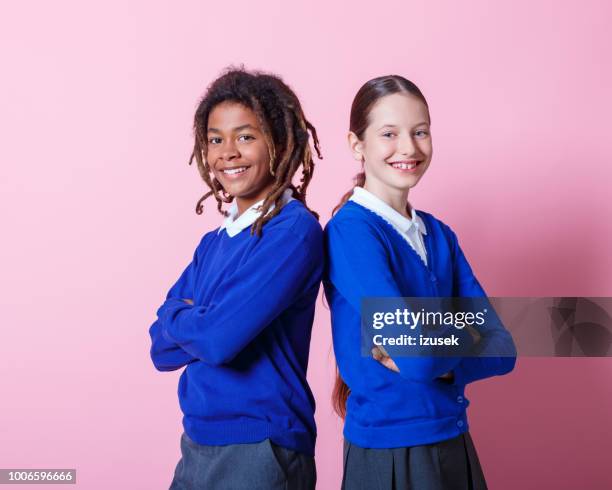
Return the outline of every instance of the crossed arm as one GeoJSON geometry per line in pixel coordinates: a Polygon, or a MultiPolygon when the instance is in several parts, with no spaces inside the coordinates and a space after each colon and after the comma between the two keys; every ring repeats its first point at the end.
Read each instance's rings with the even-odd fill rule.
{"type": "MultiPolygon", "coordinates": [[[[322,271],[322,243],[320,229],[305,237],[296,235],[291,230],[278,230],[264,234],[244,263],[221,279],[215,287],[215,292],[205,306],[193,304],[193,292],[188,289],[180,289],[169,295],[166,301],[158,310],[158,319],[152,328],[152,358],[156,353],[159,366],[165,370],[178,369],[187,363],[199,360],[214,365],[226,364],[242,351],[258,334],[303,294],[319,284],[322,271]]],[[[197,264],[194,258],[192,270],[197,264]]]]}
{"type": "MultiPolygon", "coordinates": [[[[366,223],[355,220],[339,225],[332,223],[328,226],[327,243],[330,259],[330,278],[334,285],[356,310],[360,311],[360,302],[362,297],[402,297],[401,293],[391,272],[387,254],[375,230],[366,223]],[[359,236],[355,240],[355,231],[359,236]]],[[[490,328],[478,331],[470,326],[455,332],[462,337],[462,345],[472,345],[473,352],[478,352],[478,357],[397,357],[393,359],[376,346],[372,350],[373,357],[384,366],[413,381],[428,382],[437,379],[445,379],[460,384],[466,384],[475,380],[506,373],[514,368],[515,356],[498,357],[499,352],[515,352],[511,335],[499,324],[495,324],[490,328]]],[[[486,297],[457,242],[456,236],[450,230],[450,237],[453,259],[454,297],[486,297]]]]}

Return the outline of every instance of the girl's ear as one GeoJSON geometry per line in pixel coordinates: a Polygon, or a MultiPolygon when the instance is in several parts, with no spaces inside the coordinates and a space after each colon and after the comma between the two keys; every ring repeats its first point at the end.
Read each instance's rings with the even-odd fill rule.
{"type": "Polygon", "coordinates": [[[350,130],[348,134],[348,139],[349,147],[353,155],[354,159],[360,162],[364,162],[363,149],[363,143],[359,139],[355,133],[350,130]]]}

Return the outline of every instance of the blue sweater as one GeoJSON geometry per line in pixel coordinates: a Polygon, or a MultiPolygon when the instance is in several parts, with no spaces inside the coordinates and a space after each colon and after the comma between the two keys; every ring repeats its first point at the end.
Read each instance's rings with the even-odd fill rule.
{"type": "MultiPolygon", "coordinates": [[[[324,280],[325,293],[331,310],[334,350],[341,376],[350,388],[344,432],[346,439],[360,447],[379,448],[405,447],[433,443],[454,437],[468,430],[466,410],[469,403],[464,394],[465,385],[476,380],[511,372],[515,363],[515,357],[487,357],[487,352],[508,351],[500,345],[513,344],[510,334],[499,324],[484,330],[478,327],[482,338],[478,346],[481,357],[394,357],[400,373],[389,370],[371,357],[362,357],[360,351],[360,323],[361,299],[365,297],[483,297],[485,293],[473,273],[451,229],[430,214],[418,211],[428,231],[424,238],[428,262],[427,266],[394,228],[377,214],[351,200],[343,206],[326,226],[325,238],[328,257],[324,280]],[[454,372],[454,381],[450,382],[436,378],[450,371],[454,372]]],[[[470,334],[464,329],[455,332],[464,337],[461,342],[473,342],[470,334]]]]}
{"type": "Polygon", "coordinates": [[[158,319],[150,328],[152,361],[159,371],[168,371],[187,366],[180,377],[178,391],[185,433],[193,440],[203,445],[221,445],[258,442],[268,438],[280,446],[313,455],[316,435],[314,416],[315,402],[306,380],[309,349],[315,305],[323,269],[323,233],[320,225],[299,200],[293,200],[284,206],[279,214],[264,226],[261,238],[250,234],[250,226],[231,238],[225,230],[217,229],[206,234],[198,245],[192,261],[169,292],[166,300],[158,311],[158,319]],[[187,304],[182,298],[194,299],[194,306],[187,304]]]}

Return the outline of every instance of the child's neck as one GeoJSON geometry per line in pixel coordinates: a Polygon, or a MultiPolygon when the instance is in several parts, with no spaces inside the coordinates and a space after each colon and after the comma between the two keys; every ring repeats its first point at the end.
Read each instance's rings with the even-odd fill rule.
{"type": "Polygon", "coordinates": [[[258,202],[264,200],[269,194],[271,190],[275,183],[272,183],[267,186],[259,191],[253,194],[246,196],[235,196],[235,200],[237,207],[238,215],[237,213],[236,219],[242,215],[246,210],[258,202]]]}
{"type": "Polygon", "coordinates": [[[409,189],[404,190],[388,188],[388,186],[373,182],[371,179],[366,181],[363,188],[383,201],[399,213],[405,217],[409,218],[413,217],[408,212],[408,199],[409,189]]]}

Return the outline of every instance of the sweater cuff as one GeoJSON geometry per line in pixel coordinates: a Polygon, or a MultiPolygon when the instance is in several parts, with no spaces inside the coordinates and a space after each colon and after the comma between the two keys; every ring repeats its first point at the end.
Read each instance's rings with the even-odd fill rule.
{"type": "Polygon", "coordinates": [[[452,384],[456,386],[463,386],[467,385],[466,374],[464,364],[462,359],[457,365],[453,371],[454,378],[452,384]]]}
{"type": "Polygon", "coordinates": [[[162,336],[166,341],[176,343],[176,339],[171,336],[169,332],[170,327],[175,321],[177,314],[184,310],[192,307],[193,306],[178,298],[168,298],[157,311],[158,317],[162,326],[162,336]]]}

